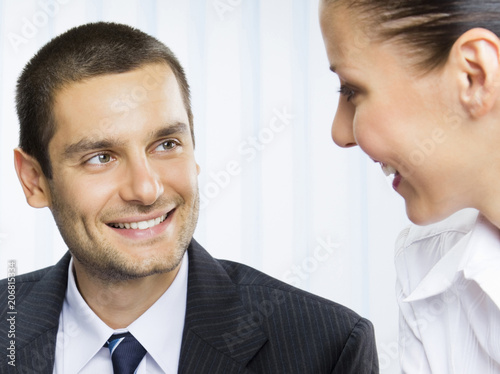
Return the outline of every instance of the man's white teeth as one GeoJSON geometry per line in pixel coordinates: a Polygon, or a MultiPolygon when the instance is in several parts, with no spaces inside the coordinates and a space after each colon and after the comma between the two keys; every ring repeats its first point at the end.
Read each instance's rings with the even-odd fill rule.
{"type": "Polygon", "coordinates": [[[392,174],[396,174],[397,170],[393,167],[388,165],[382,165],[382,168],[385,175],[388,176],[392,174]]]}
{"type": "Polygon", "coordinates": [[[167,218],[168,214],[166,214],[159,217],[146,221],[135,222],[129,223],[111,223],[110,226],[123,229],[123,228],[128,229],[137,229],[142,230],[154,227],[162,222],[167,218]]]}

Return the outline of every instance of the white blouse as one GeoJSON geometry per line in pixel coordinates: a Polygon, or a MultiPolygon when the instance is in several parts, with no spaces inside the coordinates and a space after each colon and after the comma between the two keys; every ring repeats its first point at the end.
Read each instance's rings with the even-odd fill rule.
{"type": "Polygon", "coordinates": [[[401,368],[404,373],[434,373],[438,374],[455,373],[481,374],[500,373],[500,230],[472,209],[465,209],[439,223],[427,226],[411,226],[401,233],[396,244],[395,264],[397,273],[396,293],[400,311],[400,329],[399,344],[401,368]]]}

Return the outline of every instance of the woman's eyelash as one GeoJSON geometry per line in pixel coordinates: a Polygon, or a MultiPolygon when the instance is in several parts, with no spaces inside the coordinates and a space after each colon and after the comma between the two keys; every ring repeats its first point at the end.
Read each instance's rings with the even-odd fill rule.
{"type": "Polygon", "coordinates": [[[353,89],[348,86],[344,85],[341,85],[339,91],[339,93],[347,98],[347,101],[349,101],[353,98],[356,93],[353,89]]]}

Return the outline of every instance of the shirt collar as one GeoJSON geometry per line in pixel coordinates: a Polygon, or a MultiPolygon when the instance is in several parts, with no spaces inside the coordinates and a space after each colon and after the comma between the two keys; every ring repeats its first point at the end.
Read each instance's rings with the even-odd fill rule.
{"type": "Polygon", "coordinates": [[[499,276],[498,272],[500,268],[500,230],[483,216],[480,216],[473,233],[470,244],[471,250],[461,265],[464,275],[466,279],[474,280],[493,301],[500,308],[500,288],[498,282],[499,276]]]}
{"type": "Polygon", "coordinates": [[[454,245],[432,268],[429,272],[420,282],[410,295],[403,300],[406,302],[410,302],[427,298],[441,293],[448,289],[452,285],[470,239],[471,233],[469,232],[454,245]]]}
{"type": "Polygon", "coordinates": [[[472,230],[457,242],[439,261],[422,280],[410,295],[403,300],[408,302],[425,299],[439,294],[447,290],[455,281],[459,275],[463,274],[464,278],[476,281],[495,303],[500,306],[500,289],[498,285],[498,270],[500,266],[500,231],[483,216],[479,215],[472,230]]]}
{"type": "Polygon", "coordinates": [[[142,315],[127,328],[132,334],[143,346],[165,373],[177,373],[183,333],[187,298],[188,270],[188,255],[186,250],[179,271],[171,285],[163,295],[142,315]]]}
{"type": "Polygon", "coordinates": [[[69,264],[68,275],[68,284],[63,307],[62,320],[62,336],[58,336],[57,342],[63,344],[65,360],[71,360],[71,367],[78,367],[80,371],[87,363],[102,347],[113,332],[113,329],[106,325],[93,311],[84,300],[77,288],[73,270],[73,259],[71,259],[69,264]]]}
{"type": "Polygon", "coordinates": [[[64,344],[65,358],[73,361],[71,366],[81,369],[93,358],[112,334],[117,332],[130,331],[142,345],[165,373],[176,372],[180,353],[186,306],[188,271],[188,255],[186,251],[175,279],[165,293],[142,315],[126,329],[114,330],[105,324],[93,311],[84,300],[77,288],[73,271],[73,258],[70,262],[68,274],[68,285],[63,308],[65,317],[61,319],[62,327],[62,336],[58,336],[58,343],[64,344]]]}

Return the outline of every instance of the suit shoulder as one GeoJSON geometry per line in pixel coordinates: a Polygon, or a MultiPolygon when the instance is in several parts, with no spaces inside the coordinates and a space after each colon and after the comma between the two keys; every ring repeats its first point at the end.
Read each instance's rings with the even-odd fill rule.
{"type": "Polygon", "coordinates": [[[372,323],[345,306],[294,287],[245,265],[228,261],[220,261],[236,288],[244,307],[248,312],[248,318],[241,321],[240,329],[244,331],[251,326],[257,326],[264,331],[268,339],[265,349],[266,354],[282,358],[275,370],[271,370],[261,362],[256,361],[252,364],[256,372],[345,373],[377,373],[378,369],[374,331],[372,323]],[[284,369],[287,364],[291,365],[284,369]]]}
{"type": "MultiPolygon", "coordinates": [[[[71,257],[68,252],[56,265],[50,266],[42,269],[27,273],[18,275],[0,280],[0,298],[5,297],[9,290],[9,285],[15,288],[16,302],[16,307],[20,308],[27,299],[31,302],[27,304],[40,302],[41,300],[49,295],[54,296],[54,299],[60,300],[64,296],[64,292],[66,288],[68,265],[71,257]]],[[[0,311],[7,306],[0,306],[0,311]]]]}
{"type": "MultiPolygon", "coordinates": [[[[31,272],[23,274],[17,275],[15,275],[15,279],[16,283],[25,283],[36,282],[45,276],[44,275],[54,266],[51,266],[31,272]]],[[[7,278],[5,278],[0,280],[0,284],[4,284],[8,283],[10,278],[13,278],[11,277],[7,278]]]]}
{"type": "Polygon", "coordinates": [[[361,317],[355,312],[347,307],[335,302],[295,287],[248,266],[240,263],[224,260],[218,260],[225,269],[232,280],[239,289],[241,293],[254,303],[259,302],[264,304],[268,301],[273,301],[277,304],[283,304],[284,307],[293,307],[299,310],[302,308],[317,314],[327,313],[326,318],[342,318],[344,322],[353,327],[361,321],[371,327],[371,322],[361,317]]]}
{"type": "MultiPolygon", "coordinates": [[[[16,305],[20,305],[27,295],[29,295],[34,286],[49,272],[52,267],[46,268],[12,277],[10,277],[0,280],[0,298],[6,300],[10,289],[14,288],[16,297],[16,305]]],[[[0,310],[3,310],[7,308],[7,302],[5,305],[1,306],[0,310]]]]}

